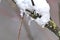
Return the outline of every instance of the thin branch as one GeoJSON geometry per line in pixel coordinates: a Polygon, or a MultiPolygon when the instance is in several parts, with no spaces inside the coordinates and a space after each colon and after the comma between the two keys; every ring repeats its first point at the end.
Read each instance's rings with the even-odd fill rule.
{"type": "MultiPolygon", "coordinates": [[[[23,18],[21,20],[21,25],[19,27],[18,32],[18,36],[17,40],[20,40],[21,28],[22,28],[23,18]]],[[[20,22],[20,17],[19,20],[20,22]]]]}

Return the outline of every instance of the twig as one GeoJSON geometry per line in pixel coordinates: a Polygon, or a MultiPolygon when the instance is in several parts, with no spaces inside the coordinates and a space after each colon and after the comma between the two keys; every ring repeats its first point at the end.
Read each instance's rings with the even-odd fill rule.
{"type": "MultiPolygon", "coordinates": [[[[22,25],[24,16],[22,19],[21,17],[21,25],[19,27],[18,32],[18,36],[17,40],[20,40],[20,36],[22,25]]],[[[19,20],[20,22],[20,19],[19,20]]]]}

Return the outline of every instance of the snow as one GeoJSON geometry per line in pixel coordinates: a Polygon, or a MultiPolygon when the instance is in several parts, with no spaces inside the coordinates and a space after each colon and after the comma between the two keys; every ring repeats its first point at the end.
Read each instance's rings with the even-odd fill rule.
{"type": "MultiPolygon", "coordinates": [[[[39,25],[43,27],[44,25],[45,27],[45,25],[49,20],[50,22],[50,7],[46,0],[33,0],[35,5],[35,6],[32,5],[31,0],[15,0],[16,3],[20,9],[21,13],[20,14],[23,14],[24,11],[26,15],[27,14],[25,10],[28,9],[32,11],[33,11],[35,10],[37,14],[38,13],[40,15],[42,15],[42,17],[40,18],[35,19],[35,20],[39,25]],[[33,9],[34,10],[32,10],[32,9],[33,9]],[[22,10],[22,11],[21,12],[21,10],[22,10]]],[[[29,22],[29,25],[31,20],[32,22],[32,18],[29,22]]],[[[24,15],[20,15],[22,16],[24,15]]]]}

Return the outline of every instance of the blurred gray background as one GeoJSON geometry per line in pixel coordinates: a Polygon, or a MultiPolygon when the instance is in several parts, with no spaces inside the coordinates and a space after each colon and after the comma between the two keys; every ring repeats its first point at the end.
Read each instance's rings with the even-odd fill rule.
{"type": "MultiPolygon", "coordinates": [[[[0,40],[17,40],[18,30],[19,29],[19,26],[21,23],[20,22],[21,20],[19,20],[19,16],[16,13],[19,13],[16,7],[15,7],[16,5],[14,6],[13,2],[11,0],[3,0],[0,2],[0,40]]],[[[24,21],[23,21],[23,26],[22,26],[21,35],[20,35],[21,40],[58,40],[58,37],[52,32],[49,29],[46,28],[42,29],[36,22],[32,21],[30,26],[28,26],[28,23],[27,23],[29,19],[27,20],[27,19],[24,19],[24,21]],[[27,20],[27,21],[26,20],[27,20]]],[[[57,22],[55,21],[57,23],[57,22]]],[[[52,17],[53,18],[53,17],[52,17]]],[[[20,18],[21,19],[21,18],[20,18]]],[[[58,19],[58,18],[57,18],[58,19]]],[[[58,21],[59,22],[59,21],[58,21]]],[[[59,23],[58,24],[59,24],[59,23]]],[[[58,25],[59,26],[59,25],[58,25]]]]}

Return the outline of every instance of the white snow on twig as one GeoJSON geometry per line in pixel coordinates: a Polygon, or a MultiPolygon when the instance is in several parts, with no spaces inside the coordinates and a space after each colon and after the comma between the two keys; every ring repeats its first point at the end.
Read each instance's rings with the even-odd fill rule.
{"type": "MultiPolygon", "coordinates": [[[[42,17],[41,18],[37,18],[35,21],[41,26],[44,27],[45,25],[45,23],[46,25],[49,20],[50,22],[50,7],[46,0],[33,0],[35,4],[35,6],[32,5],[31,0],[15,0],[15,1],[17,5],[20,9],[21,10],[22,10],[20,14],[23,14],[24,11],[26,15],[28,13],[24,10],[28,9],[32,11],[34,11],[35,9],[36,13],[39,13],[37,14],[42,15],[42,17]]],[[[29,21],[30,22],[32,19],[29,21]]]]}

